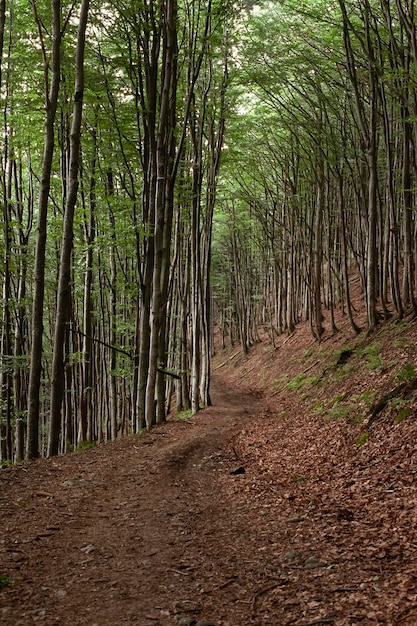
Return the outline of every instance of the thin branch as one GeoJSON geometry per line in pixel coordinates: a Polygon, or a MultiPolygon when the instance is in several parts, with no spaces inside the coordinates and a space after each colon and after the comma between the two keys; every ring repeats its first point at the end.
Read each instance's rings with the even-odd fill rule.
{"type": "Polygon", "coordinates": [[[49,106],[49,86],[49,63],[47,57],[46,49],[42,29],[42,24],[37,11],[37,7],[36,0],[32,0],[32,6],[34,14],[36,24],[38,29],[38,33],[41,47],[43,61],[44,67],[44,77],[45,91],[46,105],[49,106]]]}
{"type": "Polygon", "coordinates": [[[132,360],[134,359],[134,355],[132,353],[125,350],[117,347],[99,339],[93,337],[87,334],[78,329],[71,328],[72,333],[77,334],[84,337],[89,340],[103,346],[120,353],[128,357],[132,360]]]}

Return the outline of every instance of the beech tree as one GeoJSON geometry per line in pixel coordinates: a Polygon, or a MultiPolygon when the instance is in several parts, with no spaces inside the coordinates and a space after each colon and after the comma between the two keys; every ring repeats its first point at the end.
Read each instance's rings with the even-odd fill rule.
{"type": "Polygon", "coordinates": [[[210,403],[210,361],[215,323],[220,327],[223,344],[239,342],[245,352],[264,335],[274,344],[280,334],[294,332],[299,321],[308,319],[314,339],[320,341],[324,332],[337,332],[334,310],[340,305],[353,331],[375,331],[380,318],[416,313],[415,184],[417,39],[413,3],[382,0],[285,1],[237,4],[224,0],[198,1],[178,0],[115,2],[110,6],[81,1],[69,4],[52,0],[51,5],[0,4],[0,82],[2,86],[3,134],[0,142],[3,229],[0,247],[2,291],[0,460],[48,455],[152,427],[173,410],[197,410],[210,403]],[[350,300],[353,289],[362,289],[367,316],[361,324],[350,300]]]}
{"type": "Polygon", "coordinates": [[[84,63],[85,35],[87,24],[89,5],[89,0],[82,0],[79,17],[75,65],[74,105],[69,150],[68,194],[66,200],[63,225],[63,234],[60,258],[56,316],[52,366],[51,411],[49,427],[49,434],[48,455],[54,455],[58,453],[61,424],[61,409],[64,393],[64,360],[65,336],[68,331],[69,313],[71,309],[71,255],[73,248],[73,231],[74,213],[78,191],[78,176],[80,156],[80,140],[83,102],[84,82],[84,63]]]}
{"type": "MultiPolygon", "coordinates": [[[[363,288],[367,314],[367,331],[373,333],[381,316],[402,315],[415,308],[415,220],[413,211],[415,166],[411,157],[416,127],[414,119],[415,29],[412,5],[399,2],[341,2],[326,4],[286,0],[282,3],[263,2],[246,17],[243,45],[237,47],[235,66],[241,81],[239,107],[229,122],[231,141],[228,158],[235,173],[227,177],[222,191],[223,197],[234,196],[234,215],[260,223],[263,240],[256,244],[256,258],[266,260],[262,274],[272,276],[260,298],[266,303],[266,329],[273,342],[274,332],[292,332],[300,319],[309,319],[314,337],[319,340],[325,325],[335,333],[334,305],[342,306],[354,331],[360,332],[350,300],[351,286],[358,277],[363,288]],[[245,136],[233,131],[234,126],[249,129],[245,136]],[[255,159],[250,156],[255,144],[257,148],[255,159]],[[265,245],[271,252],[264,254],[265,245]]],[[[245,297],[246,316],[254,316],[253,298],[260,295],[251,287],[245,297]]],[[[232,272],[241,273],[241,264],[233,253],[228,260],[232,272]]],[[[232,306],[239,319],[241,306],[238,289],[232,296],[232,306]]],[[[240,258],[243,246],[253,255],[248,237],[238,245],[240,258]]],[[[230,230],[230,246],[233,251],[236,227],[230,230]]],[[[231,316],[221,313],[222,320],[231,316]]]]}
{"type": "Polygon", "coordinates": [[[30,372],[28,398],[27,439],[27,455],[29,459],[36,458],[39,454],[39,424],[40,404],[39,399],[42,370],[42,345],[44,321],[45,259],[47,228],[47,217],[55,136],[54,125],[58,101],[60,76],[61,32],[61,5],[60,0],[52,0],[52,9],[51,30],[52,34],[51,57],[49,62],[47,55],[44,27],[38,14],[36,2],[32,3],[43,60],[45,99],[45,126],[44,147],[38,208],[36,246],[34,272],[34,290],[32,312],[32,338],[30,358],[30,372]]]}

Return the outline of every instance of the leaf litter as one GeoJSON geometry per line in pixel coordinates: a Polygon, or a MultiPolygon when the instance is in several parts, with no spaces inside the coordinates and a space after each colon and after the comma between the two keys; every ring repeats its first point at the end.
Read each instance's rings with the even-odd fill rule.
{"type": "Polygon", "coordinates": [[[395,387],[395,371],[407,371],[416,362],[417,331],[411,323],[407,329],[407,349],[395,352],[389,326],[377,333],[382,364],[395,361],[395,367],[379,372],[362,366],[355,339],[343,328],[337,336],[325,335],[321,344],[312,344],[306,327],[300,326],[291,338],[283,338],[276,351],[257,344],[247,357],[235,349],[217,354],[213,366],[213,406],[187,421],[173,419],[155,431],[63,457],[22,464],[0,472],[0,575],[10,583],[0,588],[0,623],[15,626],[37,624],[172,626],[207,623],[219,626],[308,626],[331,623],[337,626],[417,624],[417,421],[414,395],[404,399],[410,411],[399,422],[395,419],[403,404],[387,404],[370,426],[365,423],[374,403],[395,387]],[[340,361],[341,347],[350,353],[340,361]],[[346,410],[329,412],[328,406],[346,410]],[[298,376],[307,369],[309,378],[298,376]]]}

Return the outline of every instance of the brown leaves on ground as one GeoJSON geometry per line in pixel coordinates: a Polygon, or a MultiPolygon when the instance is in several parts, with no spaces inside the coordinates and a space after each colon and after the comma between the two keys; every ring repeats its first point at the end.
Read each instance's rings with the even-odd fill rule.
{"type": "Polygon", "coordinates": [[[380,331],[377,365],[374,348],[357,345],[347,330],[313,345],[306,329],[300,328],[274,351],[266,343],[258,344],[246,358],[236,349],[218,356],[214,362],[213,407],[186,421],[172,421],[151,432],[77,454],[17,466],[0,472],[0,580],[14,583],[0,587],[0,623],[12,626],[38,624],[80,625],[241,626],[334,624],[338,626],[417,624],[417,495],[415,442],[417,435],[414,396],[387,407],[369,428],[363,422],[377,400],[394,387],[395,375],[415,361],[415,330],[413,324],[393,341],[394,327],[380,331]],[[352,350],[344,359],[337,358],[339,349],[352,350]],[[396,419],[406,403],[404,419],[396,419]]]}

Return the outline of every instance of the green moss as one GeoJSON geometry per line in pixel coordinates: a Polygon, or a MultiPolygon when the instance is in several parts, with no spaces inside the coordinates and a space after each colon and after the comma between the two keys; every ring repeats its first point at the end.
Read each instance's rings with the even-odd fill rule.
{"type": "Polygon", "coordinates": [[[411,410],[410,407],[403,407],[399,412],[395,420],[398,425],[400,423],[405,419],[411,414],[411,410]]]}
{"type": "Polygon", "coordinates": [[[364,432],[356,439],[355,444],[356,448],[359,448],[366,443],[369,437],[369,432],[364,432]]]}

